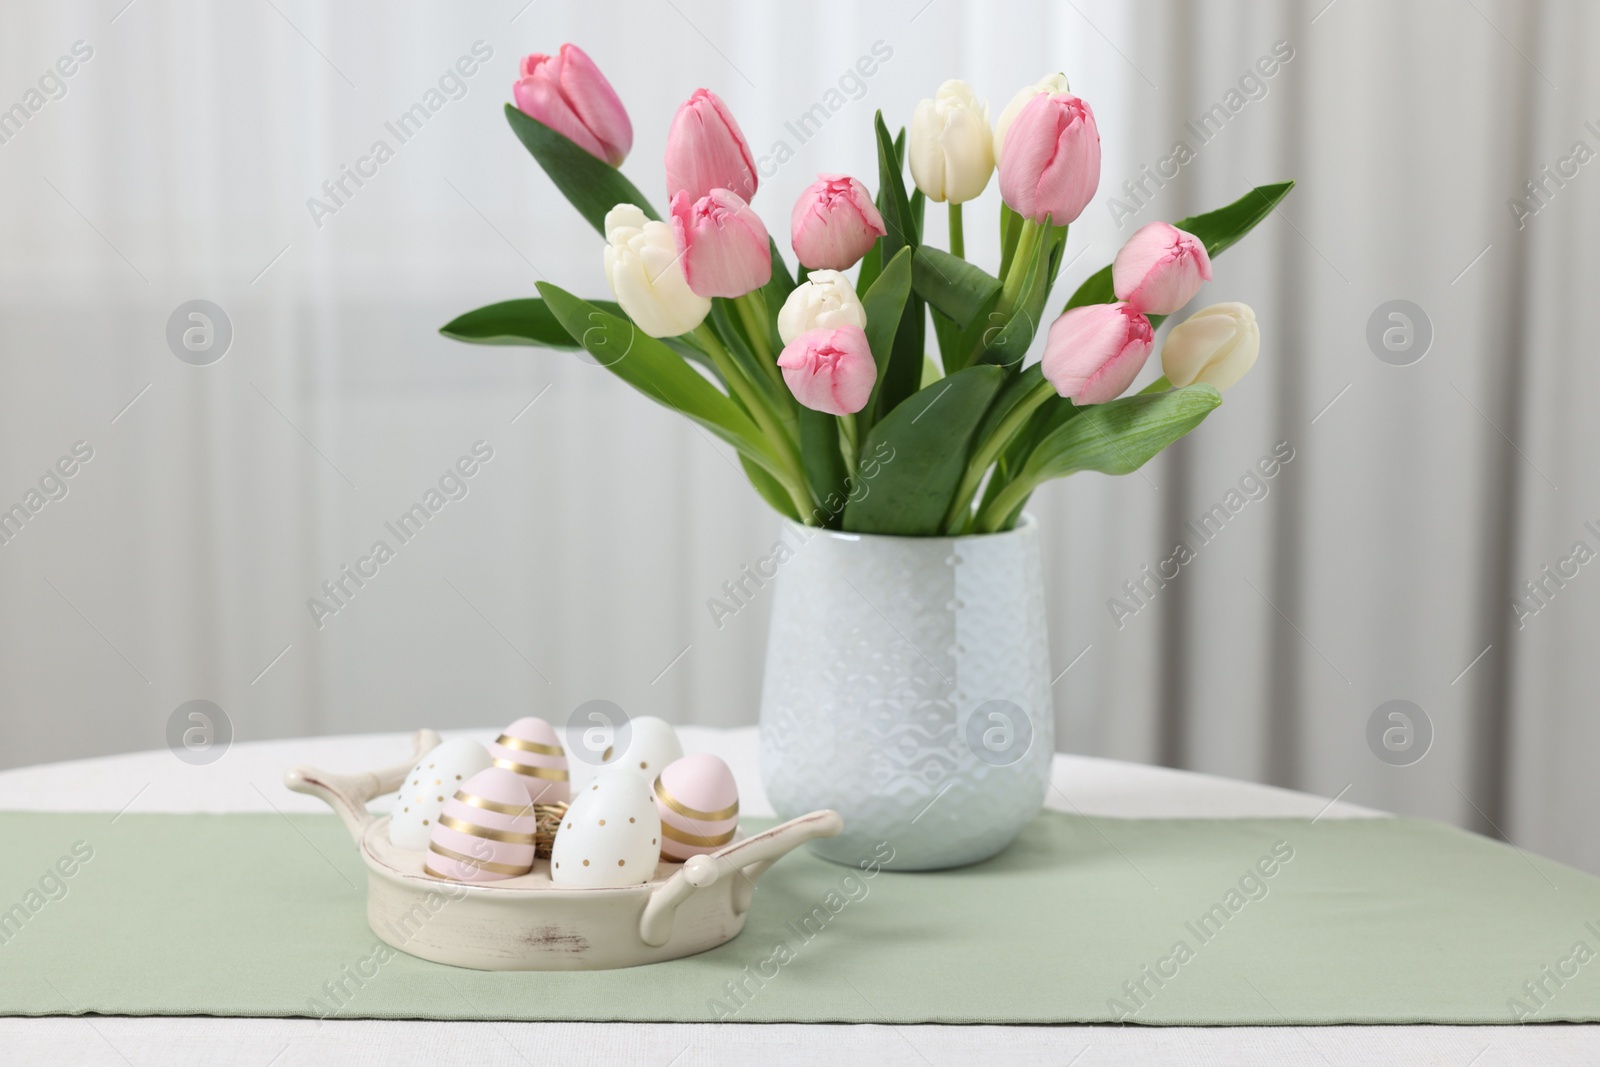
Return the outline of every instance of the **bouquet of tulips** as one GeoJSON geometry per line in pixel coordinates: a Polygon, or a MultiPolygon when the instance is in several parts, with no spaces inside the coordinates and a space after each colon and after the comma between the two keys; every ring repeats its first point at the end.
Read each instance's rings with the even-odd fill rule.
{"type": "Polygon", "coordinates": [[[735,448],[753,486],[774,509],[800,523],[855,532],[923,536],[1003,531],[1012,527],[1037,485],[1081,470],[1128,474],[1200,423],[1256,359],[1260,337],[1250,308],[1234,302],[1209,307],[1171,329],[1161,352],[1164,375],[1135,395],[1123,396],[1147,360],[1161,319],[1185,306],[1211,276],[1210,260],[1257,225],[1291,189],[1291,182],[1256,188],[1228,207],[1173,224],[1154,222],[1136,231],[1110,264],[1081,284],[1049,326],[1042,360],[1025,366],[1061,261],[1069,226],[1091,201],[1100,180],[1100,140],[1093,113],[1057,73],[1019,91],[993,124],[969,85],[951,80],[918,106],[907,131],[891,136],[880,111],[875,120],[877,195],[852,175],[821,174],[790,211],[790,242],[799,266],[793,275],[752,205],[760,179],[748,144],[725,103],[708,89],[697,90],[672,119],[665,161],[667,218],[618,170],[633,142],[628,112],[590,57],[569,43],[556,56],[528,55],[505,112],[514,132],[573,206],[604,236],[604,268],[615,301],[585,300],[544,281],[535,297],[493,304],[454,319],[441,332],[464,342],[583,349],[643,394],[687,416],[735,448]],[[1001,257],[995,274],[965,259],[962,205],[980,194],[999,170],[1001,257]],[[923,239],[927,200],[948,203],[950,248],[938,249],[923,239]],[[939,358],[924,354],[931,320],[939,358]]]}

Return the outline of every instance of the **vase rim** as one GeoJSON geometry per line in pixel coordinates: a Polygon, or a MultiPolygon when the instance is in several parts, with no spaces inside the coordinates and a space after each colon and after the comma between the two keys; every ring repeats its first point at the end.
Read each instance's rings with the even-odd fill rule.
{"type": "Polygon", "coordinates": [[[811,536],[825,536],[832,540],[847,542],[866,541],[885,543],[890,542],[904,542],[926,544],[942,541],[954,542],[993,541],[1035,532],[1039,523],[1032,513],[1024,511],[1016,526],[1009,530],[990,533],[971,533],[959,535],[944,535],[919,536],[891,534],[858,533],[808,526],[789,519],[784,520],[790,525],[805,531],[811,536]]]}

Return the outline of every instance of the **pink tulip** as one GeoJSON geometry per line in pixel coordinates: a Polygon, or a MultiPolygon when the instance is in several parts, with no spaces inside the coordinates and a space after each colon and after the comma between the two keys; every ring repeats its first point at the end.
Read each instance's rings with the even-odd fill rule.
{"type": "Polygon", "coordinates": [[[877,369],[864,330],[853,324],[834,329],[820,328],[807,331],[785,346],[777,361],[786,383],[798,401],[807,408],[835,415],[853,414],[861,410],[870,398],[877,376],[877,369]]]}
{"type": "Polygon", "coordinates": [[[737,123],[723,101],[710,90],[698,89],[679,109],[670,127],[665,162],[669,199],[686,190],[695,202],[716,188],[730,189],[747,201],[752,199],[758,184],[757,173],[749,147],[737,123]]]}
{"type": "Polygon", "coordinates": [[[556,57],[533,53],[522,60],[521,77],[514,85],[513,92],[518,109],[569,139],[591,154],[615,167],[621,164],[632,146],[632,128],[627,112],[607,79],[581,49],[571,43],[562,45],[556,57]]]}
{"type": "Polygon", "coordinates": [[[856,263],[870,250],[877,238],[886,234],[885,225],[866,188],[858,181],[845,175],[821,174],[817,181],[805,189],[795,203],[791,216],[792,246],[801,264],[811,270],[845,270],[856,263]]]}
{"type": "Polygon", "coordinates": [[[1165,222],[1154,222],[1141,227],[1124,245],[1113,261],[1113,279],[1115,295],[1146,314],[1169,315],[1183,307],[1213,275],[1205,245],[1200,239],[1165,222]]]}
{"type": "Polygon", "coordinates": [[[1005,135],[999,168],[1002,199],[1017,213],[1041,224],[1048,214],[1053,225],[1062,226],[1076,220],[1097,190],[1101,166],[1100,138],[1092,111],[1084,101],[1069,93],[1038,94],[1020,111],[1005,135]]]}
{"type": "Polygon", "coordinates": [[[1154,332],[1146,316],[1127,303],[1084,305],[1063,313],[1050,327],[1040,369],[1059,394],[1080,405],[1102,403],[1120,396],[1134,380],[1152,350],[1154,332]]]}
{"type": "Polygon", "coordinates": [[[764,224],[744,200],[730,190],[718,187],[691,204],[688,191],[680,191],[673,196],[670,207],[674,235],[690,290],[703,297],[737,297],[766,285],[771,275],[770,239],[764,224]]]}

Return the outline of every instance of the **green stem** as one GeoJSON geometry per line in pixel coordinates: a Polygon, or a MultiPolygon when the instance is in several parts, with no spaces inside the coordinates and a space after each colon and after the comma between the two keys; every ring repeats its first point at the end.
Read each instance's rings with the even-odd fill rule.
{"type": "Polygon", "coordinates": [[[849,478],[853,481],[857,474],[859,444],[857,423],[855,414],[847,414],[838,417],[838,426],[842,453],[849,478]]]}
{"type": "Polygon", "coordinates": [[[810,495],[795,442],[776,420],[774,414],[762,400],[707,321],[703,321],[692,334],[710,357],[732,392],[747,409],[777,453],[777,458],[783,470],[773,472],[789,493],[802,518],[813,512],[815,503],[810,495]]]}
{"type": "Polygon", "coordinates": [[[978,519],[978,532],[985,533],[998,532],[1008,516],[1025,502],[1033,490],[1034,486],[1018,478],[1005,487],[978,519]]]}
{"type": "Polygon", "coordinates": [[[970,513],[973,499],[986,471],[1029,419],[1037,408],[1055,393],[1054,387],[1044,378],[1040,383],[1027,393],[1007,414],[989,437],[981,444],[965,471],[943,525],[948,534],[961,533],[973,517],[970,513]]]}
{"type": "Polygon", "coordinates": [[[757,290],[735,298],[734,303],[757,356],[769,375],[781,389],[786,389],[775,361],[770,341],[770,327],[767,321],[765,300],[757,290]],[[759,307],[752,302],[759,301],[759,307]]]}
{"type": "Polygon", "coordinates": [[[1033,253],[1044,227],[1034,221],[1026,219],[1022,223],[1020,236],[1008,271],[1002,285],[1001,295],[995,311],[1007,317],[1015,306],[1026,277],[1033,253]]]}
{"type": "Polygon", "coordinates": [[[948,206],[950,251],[952,255],[964,259],[964,240],[962,207],[961,203],[951,202],[948,206]]]}

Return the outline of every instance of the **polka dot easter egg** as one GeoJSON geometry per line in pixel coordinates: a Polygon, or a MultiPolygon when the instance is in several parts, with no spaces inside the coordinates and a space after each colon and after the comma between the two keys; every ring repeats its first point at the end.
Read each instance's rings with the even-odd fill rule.
{"type": "Polygon", "coordinates": [[[534,863],[536,818],[521,777],[512,771],[492,766],[467,780],[446,802],[432,830],[424,871],[432,876],[460,882],[490,882],[527,874],[534,863]]]}
{"type": "Polygon", "coordinates": [[[663,769],[653,784],[653,793],[662,823],[662,859],[680,863],[691,856],[714,851],[731,842],[737,829],[739,805],[737,787],[730,769],[720,758],[705,752],[682,757],[663,769]]]}
{"type": "Polygon", "coordinates": [[[606,767],[625,767],[652,778],[659,774],[665,767],[683,756],[682,748],[674,728],[664,720],[650,715],[630,719],[628,731],[629,738],[624,751],[610,753],[605,762],[606,767]]]}
{"type": "Polygon", "coordinates": [[[555,836],[551,858],[551,881],[559,885],[586,888],[617,888],[647,883],[654,875],[662,843],[660,819],[655,806],[649,779],[626,767],[604,771],[572,801],[555,836]]]}
{"type": "Polygon", "coordinates": [[[401,786],[390,818],[389,835],[391,843],[404,849],[421,850],[427,848],[433,827],[444,804],[467,779],[490,767],[492,758],[482,745],[470,739],[463,738],[444,742],[423,755],[406,776],[401,786]]]}
{"type": "Polygon", "coordinates": [[[568,763],[565,752],[553,727],[543,720],[535,717],[524,717],[510,724],[489,748],[494,766],[520,775],[529,798],[536,804],[552,804],[569,802],[570,797],[568,763]]]}

